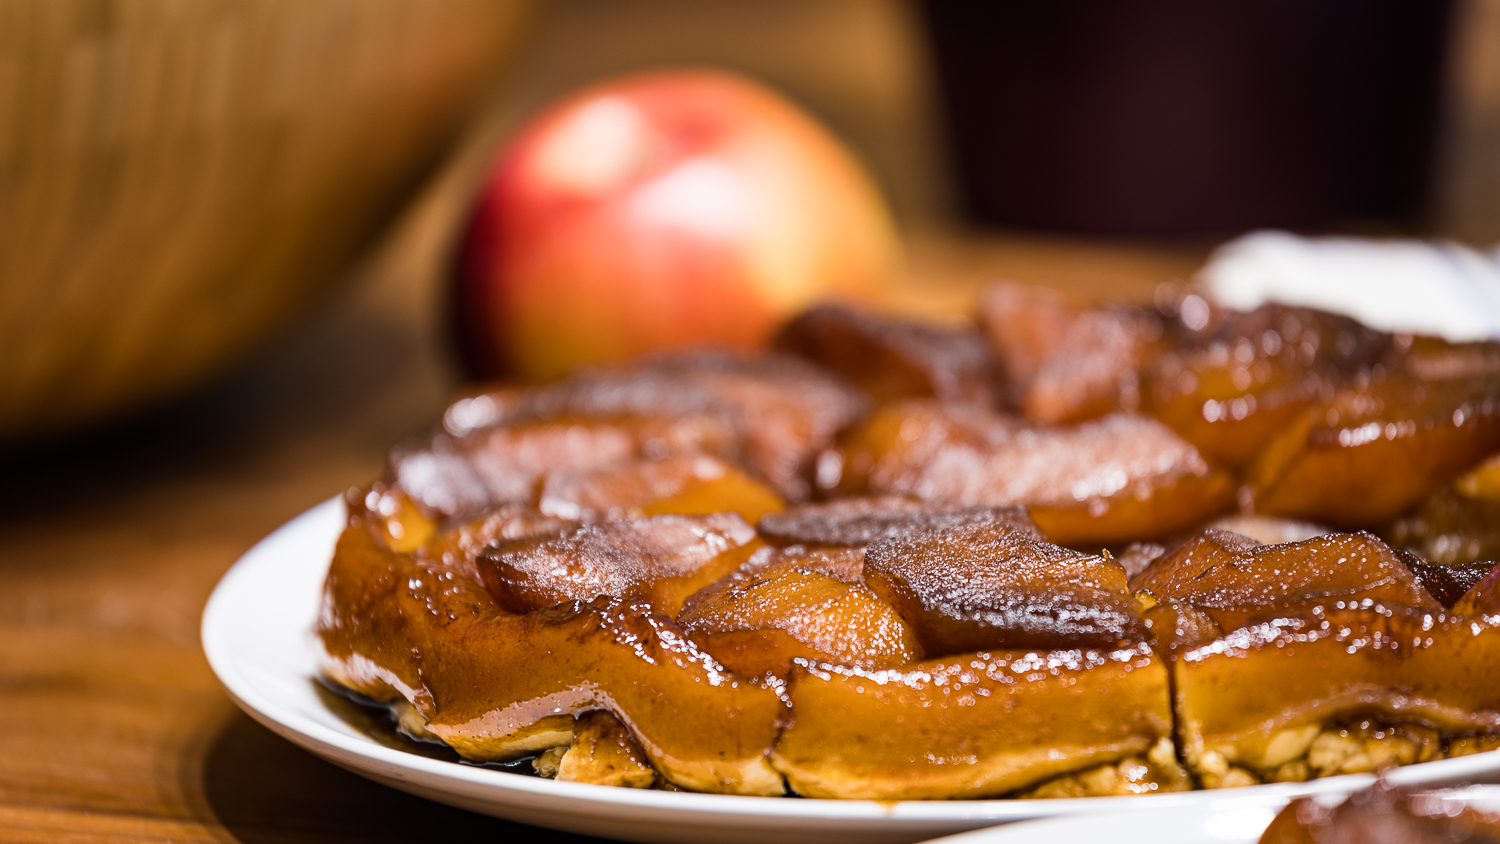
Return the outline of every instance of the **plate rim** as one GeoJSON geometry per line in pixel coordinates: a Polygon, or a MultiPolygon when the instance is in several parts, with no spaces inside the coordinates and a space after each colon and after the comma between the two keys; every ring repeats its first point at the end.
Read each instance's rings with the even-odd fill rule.
{"type": "MultiPolygon", "coordinates": [[[[959,829],[958,824],[987,825],[1084,813],[1185,808],[1219,802],[1282,800],[1301,795],[1343,793],[1368,785],[1375,778],[1370,774],[1341,775],[1303,783],[1276,783],[1219,791],[1206,790],[1130,796],[1023,800],[1014,799],[899,801],[774,798],[633,789],[549,780],[435,759],[384,746],[364,737],[343,733],[297,713],[238,670],[232,632],[236,602],[253,578],[276,565],[282,556],[306,559],[312,556],[304,533],[332,547],[348,518],[342,496],[332,496],[284,523],[245,552],[221,577],[204,608],[199,639],[212,671],[231,699],[251,717],[284,738],[354,772],[400,788],[409,785],[424,796],[443,801],[430,782],[436,780],[455,799],[479,800],[492,804],[524,803],[536,810],[567,803],[573,811],[588,806],[630,813],[650,812],[659,824],[664,809],[698,822],[706,815],[729,821],[779,820],[791,823],[872,822],[902,826],[930,826],[938,834],[959,829]]],[[[1437,784],[1500,777],[1500,750],[1396,768],[1386,778],[1404,784],[1437,784]]],[[[320,567],[317,580],[320,585],[330,559],[310,561],[320,567]]],[[[301,638],[312,643],[310,621],[301,638]]]]}

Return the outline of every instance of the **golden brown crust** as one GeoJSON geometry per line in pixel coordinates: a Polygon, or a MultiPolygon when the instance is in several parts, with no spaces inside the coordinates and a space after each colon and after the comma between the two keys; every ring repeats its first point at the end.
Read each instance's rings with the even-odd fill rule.
{"type": "Polygon", "coordinates": [[[478,583],[383,549],[363,524],[353,524],[341,536],[326,587],[325,609],[317,627],[327,650],[326,672],[350,687],[378,698],[391,699],[393,689],[412,702],[427,720],[427,728],[467,758],[483,761],[514,758],[536,750],[527,740],[541,718],[605,708],[625,722],[655,768],[667,779],[686,789],[748,794],[780,794],[784,786],[764,759],[784,707],[774,692],[726,673],[667,618],[611,601],[569,605],[523,616],[504,614],[478,583]]]}
{"type": "Polygon", "coordinates": [[[1178,656],[1173,666],[1180,739],[1185,759],[1200,774],[1226,762],[1268,778],[1282,765],[1302,757],[1325,727],[1365,713],[1392,725],[1406,723],[1427,726],[1444,735],[1500,731],[1500,687],[1493,682],[1493,667],[1500,664],[1500,638],[1488,621],[1452,618],[1411,608],[1361,601],[1354,605],[1317,607],[1301,615],[1245,627],[1178,656]]]}
{"type": "Polygon", "coordinates": [[[977,798],[1001,796],[1044,779],[1148,751],[1172,730],[1166,667],[1145,647],[1117,651],[983,652],[918,663],[897,670],[878,672],[804,664],[793,670],[788,691],[793,713],[772,752],[773,762],[795,791],[805,796],[892,799],[977,798]]]}
{"type": "Polygon", "coordinates": [[[648,788],[656,784],[657,776],[642,752],[618,718],[606,711],[591,711],[577,717],[570,746],[560,759],[556,776],[557,780],[621,787],[648,788]]]}

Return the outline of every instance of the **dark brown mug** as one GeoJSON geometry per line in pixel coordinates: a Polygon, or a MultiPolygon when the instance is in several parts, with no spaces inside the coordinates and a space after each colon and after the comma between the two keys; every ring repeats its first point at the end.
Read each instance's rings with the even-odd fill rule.
{"type": "Polygon", "coordinates": [[[971,216],[981,222],[1104,233],[1153,234],[1231,231],[1263,226],[1320,227],[1353,220],[1411,221],[1420,213],[1430,166],[1452,4],[1446,0],[1130,0],[924,0],[922,7],[929,27],[962,197],[971,216]]]}

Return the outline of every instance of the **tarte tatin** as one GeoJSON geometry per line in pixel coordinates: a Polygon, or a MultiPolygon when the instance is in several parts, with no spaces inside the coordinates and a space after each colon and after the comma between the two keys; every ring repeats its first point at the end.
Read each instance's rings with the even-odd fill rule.
{"type": "Polygon", "coordinates": [[[1397,787],[1381,779],[1372,786],[1357,792],[1337,803],[1305,797],[1293,800],[1272,820],[1259,839],[1259,844],[1500,844],[1500,811],[1496,811],[1500,790],[1493,786],[1425,790],[1397,787]]]}
{"type": "Polygon", "coordinates": [[[348,495],[350,518],[333,559],[318,627],[328,682],[391,707],[410,737],[444,743],[469,762],[531,761],[536,771],[562,780],[733,794],[886,799],[1094,796],[1295,781],[1492,750],[1500,735],[1500,345],[1385,334],[1333,314],[1272,304],[1248,313],[1201,307],[1078,306],[1042,290],[1002,284],[984,295],[979,327],[941,328],[826,305],[797,317],[759,354],[700,351],[663,355],[545,385],[476,391],[450,405],[438,432],[392,450],[385,477],[348,495]]]}

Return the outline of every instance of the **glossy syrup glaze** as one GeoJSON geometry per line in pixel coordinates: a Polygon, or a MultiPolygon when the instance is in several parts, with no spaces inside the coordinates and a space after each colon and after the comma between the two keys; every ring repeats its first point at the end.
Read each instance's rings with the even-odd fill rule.
{"type": "Polygon", "coordinates": [[[1423,556],[1429,548],[1488,549],[1487,501],[1500,501],[1499,445],[1500,351],[1381,334],[1324,313],[1276,306],[1245,315],[1169,297],[1156,308],[1083,306],[1003,286],[987,297],[984,329],[911,324],[872,314],[824,308],[789,325],[770,354],[686,353],[576,375],[551,385],[478,391],[452,405],[440,430],[393,450],[387,477],[349,495],[351,517],[331,565],[319,627],[329,681],[399,709],[402,727],[481,763],[528,759],[539,773],[573,781],[739,794],[891,799],[1092,796],[1307,779],[1500,748],[1500,597],[1494,565],[1469,553],[1423,556]]]}

